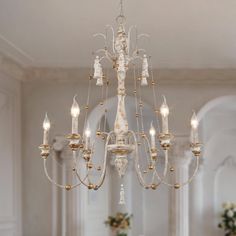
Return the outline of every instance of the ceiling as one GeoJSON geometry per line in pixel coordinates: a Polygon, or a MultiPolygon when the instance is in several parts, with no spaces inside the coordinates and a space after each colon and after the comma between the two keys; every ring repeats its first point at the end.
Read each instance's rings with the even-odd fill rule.
{"type": "MultiPolygon", "coordinates": [[[[102,45],[101,40],[92,38],[93,33],[103,32],[106,24],[115,24],[114,19],[118,13],[119,5],[119,0],[0,0],[0,51],[24,66],[43,67],[60,67],[71,68],[90,67],[93,59],[91,52],[102,45]]],[[[155,68],[236,68],[236,16],[235,12],[236,6],[236,0],[125,0],[125,9],[128,25],[137,25],[139,31],[150,34],[152,38],[143,40],[141,48],[146,48],[152,59],[155,68]]]]}

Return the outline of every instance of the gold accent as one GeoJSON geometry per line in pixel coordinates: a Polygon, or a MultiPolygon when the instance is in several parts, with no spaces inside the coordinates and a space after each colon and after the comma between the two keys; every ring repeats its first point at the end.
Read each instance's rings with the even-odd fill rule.
{"type": "Polygon", "coordinates": [[[70,140],[77,140],[81,138],[80,134],[69,134],[69,136],[68,134],[66,138],[70,140]]]}
{"type": "Polygon", "coordinates": [[[173,172],[175,171],[174,167],[170,167],[170,171],[173,172]]]}
{"type": "Polygon", "coordinates": [[[90,149],[86,149],[88,150],[83,150],[83,157],[86,162],[89,162],[91,158],[91,153],[92,153],[90,149]]]}
{"type": "Polygon", "coordinates": [[[66,185],[65,188],[67,191],[71,190],[72,186],[70,185],[66,185]]]}
{"type": "Polygon", "coordinates": [[[88,110],[89,108],[88,104],[87,106],[86,104],[85,109],[88,110]]]}
{"type": "Polygon", "coordinates": [[[84,147],[84,144],[82,142],[79,147],[81,149],[85,148],[84,147]]]}
{"type": "Polygon", "coordinates": [[[87,168],[90,169],[94,168],[93,167],[93,164],[90,162],[87,163],[87,168]]]}
{"type": "Polygon", "coordinates": [[[152,184],[151,186],[152,190],[156,190],[157,186],[156,184],[152,184]]]}
{"type": "Polygon", "coordinates": [[[93,189],[95,190],[95,191],[99,189],[98,185],[94,185],[93,189]]]}
{"type": "Polygon", "coordinates": [[[145,133],[141,133],[141,137],[144,138],[146,137],[146,134],[145,133]]]}
{"type": "Polygon", "coordinates": [[[155,82],[153,81],[152,80],[151,85],[155,85],[155,82]]]}
{"type": "Polygon", "coordinates": [[[149,165],[148,168],[149,170],[153,170],[154,168],[154,166],[153,165],[149,165]]]}
{"type": "Polygon", "coordinates": [[[97,136],[100,136],[102,133],[99,129],[96,133],[97,136]]]}
{"type": "Polygon", "coordinates": [[[49,153],[41,153],[41,157],[44,159],[48,159],[47,158],[49,155],[49,153]]]}
{"type": "Polygon", "coordinates": [[[200,157],[201,153],[201,148],[202,144],[200,143],[191,143],[190,146],[192,150],[192,154],[193,153],[195,157],[200,157]]]}
{"type": "Polygon", "coordinates": [[[170,142],[173,137],[173,135],[169,133],[167,134],[161,133],[159,136],[160,143],[164,151],[165,150],[169,150],[170,146],[171,146],[171,143],[170,142]],[[165,142],[168,140],[169,140],[169,142],[165,142]]]}
{"type": "Polygon", "coordinates": [[[72,143],[70,143],[69,146],[72,150],[72,151],[76,151],[80,146],[80,144],[72,143]]]}
{"type": "Polygon", "coordinates": [[[95,186],[91,183],[90,184],[89,182],[88,187],[89,190],[94,189],[95,186]]]}
{"type": "Polygon", "coordinates": [[[179,189],[180,188],[180,184],[176,183],[174,186],[175,189],[179,189]]]}
{"type": "Polygon", "coordinates": [[[43,144],[39,146],[40,151],[41,149],[41,154],[40,154],[43,159],[47,159],[47,158],[50,154],[50,145],[46,144],[43,144]]]}

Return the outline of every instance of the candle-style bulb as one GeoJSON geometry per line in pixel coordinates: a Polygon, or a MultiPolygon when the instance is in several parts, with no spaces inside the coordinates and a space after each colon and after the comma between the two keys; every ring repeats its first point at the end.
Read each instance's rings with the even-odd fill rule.
{"type": "Polygon", "coordinates": [[[153,125],[153,122],[151,122],[150,128],[149,132],[150,136],[155,136],[156,132],[156,131],[153,125]]]}
{"type": "Polygon", "coordinates": [[[91,134],[91,131],[88,123],[86,130],[85,129],[85,134],[86,138],[90,138],[91,134]]]}
{"type": "Polygon", "coordinates": [[[45,131],[49,131],[51,126],[50,121],[46,112],[43,124],[43,128],[45,131]]]}
{"type": "Polygon", "coordinates": [[[191,126],[193,129],[197,129],[198,128],[199,122],[195,112],[194,111],[191,119],[191,126]]]}
{"type": "Polygon", "coordinates": [[[73,99],[73,103],[71,109],[71,116],[75,118],[77,118],[78,117],[80,113],[80,109],[78,104],[76,100],[77,95],[75,95],[73,99]]]}
{"type": "Polygon", "coordinates": [[[169,114],[169,108],[166,102],[166,99],[164,95],[163,98],[163,102],[160,109],[160,112],[163,117],[167,117],[169,114]]]}

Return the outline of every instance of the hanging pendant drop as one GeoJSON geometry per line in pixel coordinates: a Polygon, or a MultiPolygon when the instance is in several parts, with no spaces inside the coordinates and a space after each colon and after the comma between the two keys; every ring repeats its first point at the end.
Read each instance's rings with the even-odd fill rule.
{"type": "Polygon", "coordinates": [[[121,205],[125,205],[126,204],[125,201],[125,193],[124,186],[125,185],[121,184],[120,193],[120,199],[119,204],[121,205]]]}

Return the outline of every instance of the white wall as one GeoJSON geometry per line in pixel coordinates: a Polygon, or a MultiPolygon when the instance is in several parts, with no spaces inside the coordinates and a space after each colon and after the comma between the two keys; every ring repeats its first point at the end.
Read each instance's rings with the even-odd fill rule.
{"type": "Polygon", "coordinates": [[[21,236],[21,112],[20,108],[21,98],[21,93],[20,91],[21,87],[20,82],[13,79],[0,72],[0,154],[0,218],[0,236],[21,236]]]}
{"type": "MultiPolygon", "coordinates": [[[[52,202],[51,195],[51,186],[46,179],[43,172],[43,164],[39,154],[38,146],[42,141],[42,122],[45,112],[48,111],[52,123],[52,136],[59,134],[68,134],[70,131],[70,116],[69,111],[74,94],[78,94],[80,104],[85,104],[87,86],[79,81],[36,81],[28,82],[23,85],[23,168],[23,203],[24,209],[23,213],[24,225],[24,236],[51,236],[51,206],[52,202]]],[[[179,134],[188,134],[189,130],[189,121],[193,108],[197,111],[207,102],[217,97],[230,94],[236,95],[236,85],[227,86],[217,85],[176,85],[160,85],[159,90],[159,95],[165,94],[167,98],[171,110],[170,127],[173,132],[179,134]]],[[[145,203],[143,214],[145,217],[144,228],[147,236],[160,235],[155,232],[161,232],[160,236],[167,236],[168,228],[168,208],[167,199],[165,199],[161,189],[153,194],[153,192],[143,194],[145,203]]],[[[148,88],[144,88],[144,100],[151,105],[151,99],[148,88]]],[[[95,97],[92,101],[91,110],[100,102],[95,97]]],[[[115,93],[115,87],[111,87],[113,91],[110,95],[115,93]]],[[[98,95],[97,89],[92,95],[98,95]]]]}

